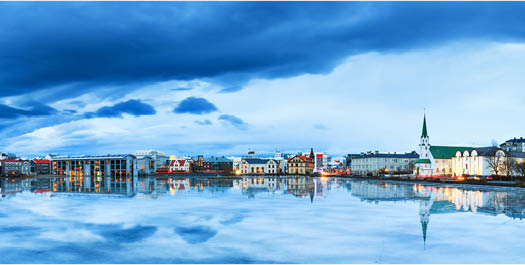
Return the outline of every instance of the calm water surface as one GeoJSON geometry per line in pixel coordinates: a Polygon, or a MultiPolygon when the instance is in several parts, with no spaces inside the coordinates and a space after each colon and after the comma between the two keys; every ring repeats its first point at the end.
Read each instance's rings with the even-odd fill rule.
{"type": "Polygon", "coordinates": [[[462,187],[381,181],[299,177],[273,178],[250,177],[239,180],[203,178],[144,178],[115,181],[98,179],[1,179],[2,197],[0,201],[0,263],[525,263],[525,190],[517,188],[462,187]]]}

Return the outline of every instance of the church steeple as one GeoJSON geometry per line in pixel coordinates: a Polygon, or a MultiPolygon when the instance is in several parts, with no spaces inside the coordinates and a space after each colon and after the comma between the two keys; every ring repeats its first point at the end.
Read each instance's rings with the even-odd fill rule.
{"type": "Polygon", "coordinates": [[[426,114],[425,112],[424,117],[423,123],[422,134],[420,140],[420,158],[423,159],[428,159],[429,157],[429,148],[430,148],[428,132],[427,133],[426,118],[426,114]]]}
{"type": "Polygon", "coordinates": [[[426,122],[426,114],[424,114],[424,117],[423,126],[421,138],[427,138],[428,136],[426,122]]]}
{"type": "Polygon", "coordinates": [[[309,157],[313,159],[315,156],[314,155],[313,148],[311,148],[311,151],[309,156],[311,156],[309,157]]]}

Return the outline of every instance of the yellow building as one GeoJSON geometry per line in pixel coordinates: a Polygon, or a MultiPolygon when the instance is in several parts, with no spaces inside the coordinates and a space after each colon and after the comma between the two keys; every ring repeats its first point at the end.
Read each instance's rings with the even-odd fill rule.
{"type": "Polygon", "coordinates": [[[300,155],[297,155],[293,157],[288,159],[287,172],[289,174],[308,175],[313,173],[315,164],[313,156],[309,157],[300,155]]]}

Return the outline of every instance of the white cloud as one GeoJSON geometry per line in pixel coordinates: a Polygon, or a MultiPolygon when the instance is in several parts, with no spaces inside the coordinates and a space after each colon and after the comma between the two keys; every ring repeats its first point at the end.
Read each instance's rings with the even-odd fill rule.
{"type": "MultiPolygon", "coordinates": [[[[267,80],[253,80],[241,91],[234,93],[216,93],[220,89],[208,83],[197,80],[186,82],[175,81],[159,83],[133,91],[122,100],[137,99],[155,106],[157,115],[124,118],[81,120],[39,129],[9,141],[9,152],[51,152],[55,148],[66,150],[68,145],[94,142],[100,145],[88,147],[95,151],[133,152],[136,148],[157,148],[170,153],[244,153],[250,147],[258,151],[303,151],[311,148],[340,154],[370,150],[397,151],[411,151],[417,149],[421,128],[423,109],[427,109],[429,132],[432,144],[487,145],[493,138],[502,141],[512,137],[525,135],[525,127],[518,121],[525,108],[522,87],[525,82],[521,64],[525,59],[525,45],[496,43],[458,43],[435,49],[384,54],[370,53],[351,57],[327,75],[303,75],[290,78],[267,80]],[[218,112],[206,115],[176,114],[172,112],[177,103],[189,96],[204,97],[218,107],[218,112]],[[221,114],[235,115],[251,126],[246,130],[240,130],[216,121],[221,114]],[[214,125],[203,127],[194,122],[208,118],[214,125]],[[322,124],[326,130],[314,129],[315,124],[322,124]],[[181,87],[195,87],[191,90],[172,90],[181,87]]],[[[99,101],[85,107],[90,110],[101,106],[99,101]]]]}

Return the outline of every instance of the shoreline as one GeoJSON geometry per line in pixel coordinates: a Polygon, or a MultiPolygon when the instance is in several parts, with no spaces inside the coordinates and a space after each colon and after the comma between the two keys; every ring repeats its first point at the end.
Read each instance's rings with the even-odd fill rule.
{"type": "MultiPolygon", "coordinates": [[[[367,180],[388,181],[397,182],[405,182],[429,184],[441,184],[462,186],[469,185],[496,187],[504,187],[525,188],[525,182],[520,183],[517,181],[503,181],[499,182],[476,180],[463,180],[463,181],[440,179],[421,178],[391,177],[387,178],[381,177],[374,177],[358,175],[338,175],[322,176],[318,174],[307,175],[285,174],[277,174],[241,175],[229,174],[207,173],[178,173],[174,174],[165,174],[143,175],[137,177],[147,177],[159,179],[176,178],[186,178],[205,177],[211,179],[228,179],[237,180],[248,177],[281,177],[285,178],[292,177],[320,177],[367,180]]],[[[43,179],[65,177],[66,176],[52,175],[37,175],[33,176],[3,177],[2,178],[36,179],[43,179]]]]}

